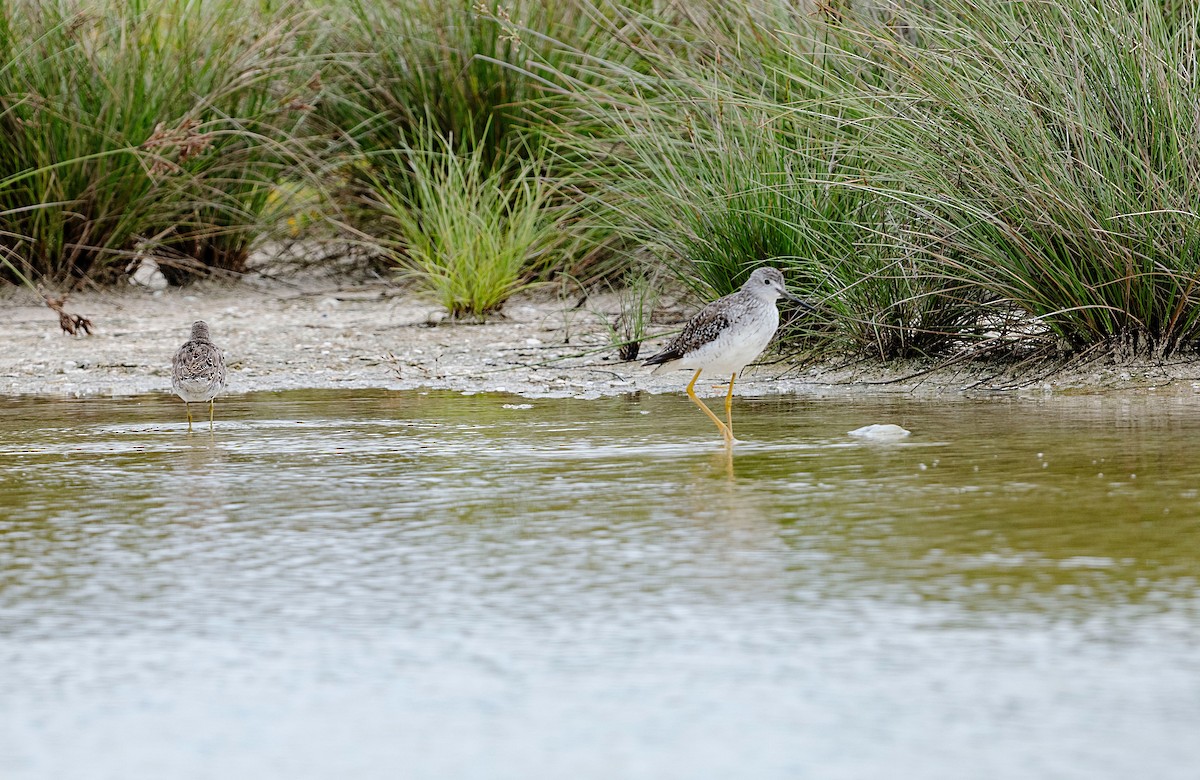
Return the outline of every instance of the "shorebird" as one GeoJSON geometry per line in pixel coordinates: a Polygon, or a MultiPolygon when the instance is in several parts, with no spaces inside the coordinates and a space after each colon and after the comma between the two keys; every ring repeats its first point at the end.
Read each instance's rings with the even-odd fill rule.
{"type": "Polygon", "coordinates": [[[208,325],[202,321],[195,321],[192,326],[190,339],[181,346],[174,356],[172,363],[172,386],[175,393],[185,402],[188,416],[189,431],[192,431],[192,416],[190,410],[190,402],[210,402],[210,432],[213,428],[214,400],[224,387],[226,379],[226,369],[222,354],[211,340],[208,325]]]}
{"type": "Polygon", "coordinates": [[[695,373],[686,390],[689,397],[711,418],[723,435],[727,447],[734,442],[731,409],[733,387],[738,373],[761,354],[777,330],[780,317],[775,303],[780,296],[808,307],[801,299],[787,292],[781,272],[777,268],[763,267],[755,270],[739,291],[708,304],[687,322],[682,331],[659,352],[646,360],[643,365],[654,365],[654,374],[673,369],[694,369],[695,373]],[[695,394],[694,386],[704,370],[731,375],[725,402],[726,422],[722,422],[695,394]]]}

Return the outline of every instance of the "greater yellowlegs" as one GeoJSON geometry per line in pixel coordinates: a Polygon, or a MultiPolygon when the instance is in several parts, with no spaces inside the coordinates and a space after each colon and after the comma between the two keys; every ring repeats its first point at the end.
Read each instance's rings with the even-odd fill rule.
{"type": "Polygon", "coordinates": [[[687,394],[717,425],[728,446],[734,442],[731,412],[732,393],[737,374],[763,352],[778,328],[779,318],[776,301],[781,296],[807,307],[802,300],[787,292],[782,274],[777,268],[762,267],[755,270],[739,291],[710,303],[689,320],[681,332],[661,351],[645,361],[643,365],[655,365],[654,373],[674,369],[694,369],[695,373],[687,388],[687,394]],[[726,422],[722,422],[695,394],[694,386],[704,370],[730,375],[725,404],[726,422]]]}
{"type": "Polygon", "coordinates": [[[210,431],[213,427],[214,400],[224,387],[226,379],[226,369],[222,354],[211,340],[208,325],[202,321],[195,321],[192,326],[190,339],[181,346],[174,356],[172,364],[172,386],[175,393],[185,401],[190,432],[192,428],[192,416],[190,410],[190,402],[210,402],[210,431]]]}

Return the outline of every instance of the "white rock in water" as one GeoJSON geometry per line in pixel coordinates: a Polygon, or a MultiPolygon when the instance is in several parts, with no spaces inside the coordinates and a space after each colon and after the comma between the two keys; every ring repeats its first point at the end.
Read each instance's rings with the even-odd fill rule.
{"type": "Polygon", "coordinates": [[[866,439],[879,440],[903,438],[911,434],[909,431],[895,424],[872,424],[848,432],[848,435],[866,439]]]}

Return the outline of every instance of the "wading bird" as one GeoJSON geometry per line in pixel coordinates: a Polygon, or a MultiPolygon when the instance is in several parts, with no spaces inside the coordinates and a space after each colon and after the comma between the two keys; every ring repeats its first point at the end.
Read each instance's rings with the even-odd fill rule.
{"type": "Polygon", "coordinates": [[[810,309],[806,303],[786,290],[782,273],[777,268],[763,267],[755,270],[739,291],[708,304],[687,322],[682,331],[659,352],[646,360],[643,365],[655,365],[654,373],[675,369],[696,370],[686,390],[689,397],[715,422],[729,447],[734,442],[731,409],[734,383],[739,372],[763,352],[778,328],[779,318],[776,301],[781,296],[810,309]],[[726,422],[722,422],[695,394],[694,386],[704,370],[730,376],[725,404],[726,422]]]}
{"type": "Polygon", "coordinates": [[[214,400],[224,387],[226,379],[226,368],[222,354],[211,340],[208,325],[202,321],[195,321],[192,326],[190,339],[181,346],[174,356],[172,364],[172,386],[175,393],[186,403],[189,431],[193,430],[190,402],[210,402],[210,432],[213,428],[214,400]]]}

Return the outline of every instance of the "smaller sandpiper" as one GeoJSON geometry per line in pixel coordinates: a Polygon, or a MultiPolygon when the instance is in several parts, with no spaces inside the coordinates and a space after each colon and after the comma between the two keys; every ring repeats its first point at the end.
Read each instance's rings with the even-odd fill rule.
{"type": "Polygon", "coordinates": [[[689,397],[716,423],[728,447],[734,443],[731,409],[733,386],[739,372],[763,352],[778,328],[779,318],[776,301],[781,296],[808,308],[806,303],[786,290],[782,273],[776,268],[763,267],[755,270],[739,291],[721,298],[707,305],[688,321],[681,332],[659,352],[645,361],[643,365],[655,365],[654,373],[674,369],[694,369],[695,373],[686,390],[689,397]],[[694,387],[703,370],[730,375],[725,404],[726,422],[722,422],[695,394],[694,387]]]}
{"type": "Polygon", "coordinates": [[[208,325],[202,321],[195,321],[192,326],[190,339],[181,346],[174,356],[172,364],[172,385],[174,392],[186,403],[189,431],[193,430],[190,402],[210,402],[210,432],[213,428],[214,399],[223,390],[226,379],[226,369],[222,353],[211,340],[208,325]]]}

